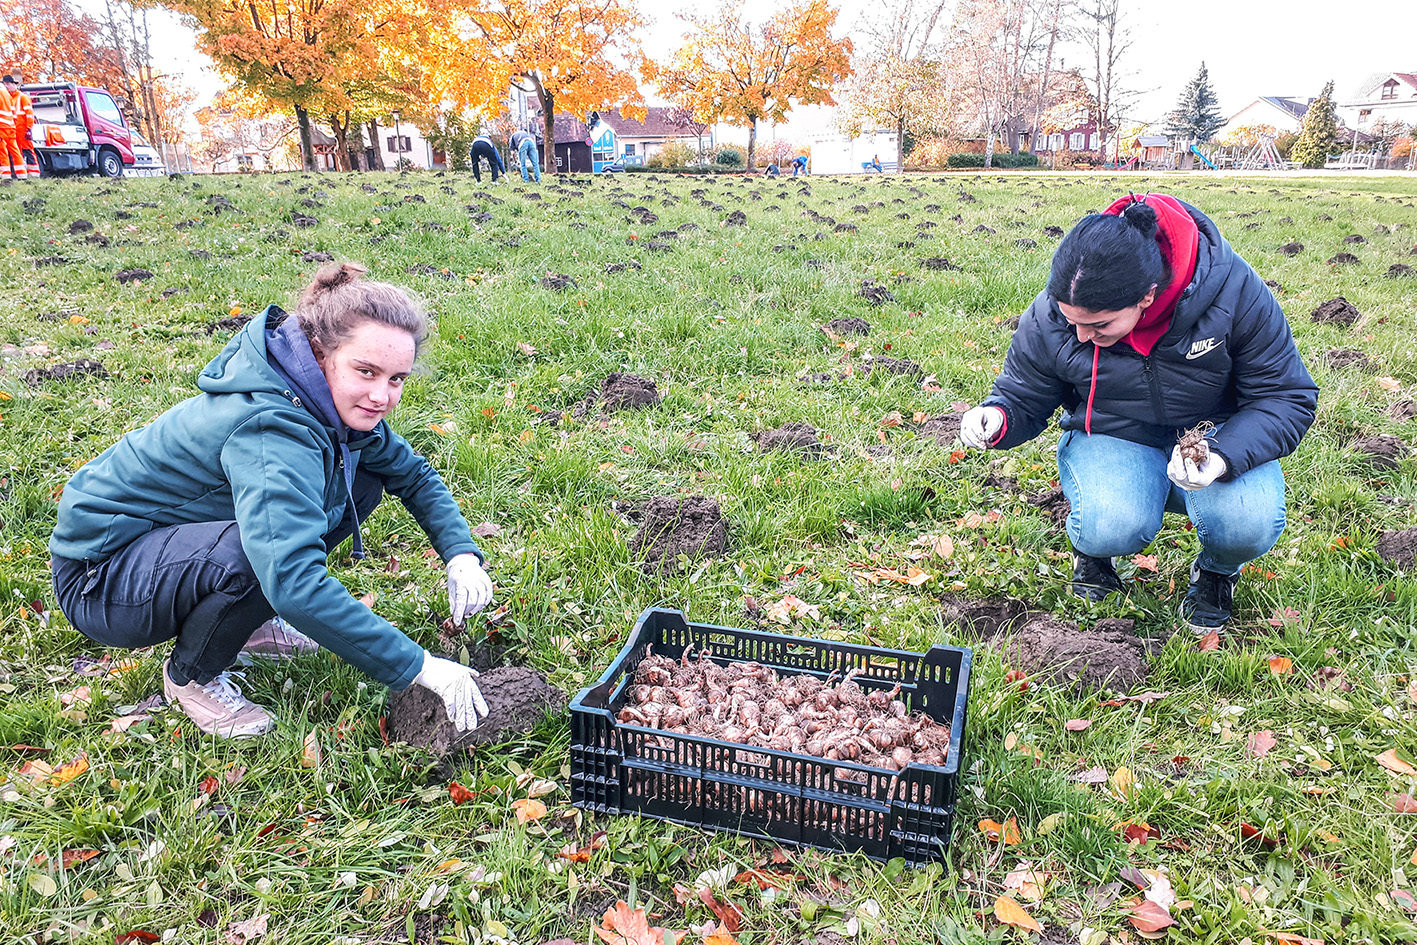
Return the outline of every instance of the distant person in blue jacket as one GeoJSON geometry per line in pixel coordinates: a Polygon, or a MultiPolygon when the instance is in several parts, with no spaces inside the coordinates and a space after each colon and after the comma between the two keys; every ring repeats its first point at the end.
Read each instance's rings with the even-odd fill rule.
{"type": "Polygon", "coordinates": [[[480,166],[483,159],[487,160],[491,170],[492,181],[495,183],[506,168],[501,156],[488,135],[478,135],[474,140],[470,150],[470,158],[475,179],[481,183],[481,171],[480,166]]]}
{"type": "Polygon", "coordinates": [[[470,729],[489,711],[469,668],[433,655],[351,595],[328,571],[327,555],[351,535],[355,558],[364,557],[359,528],[387,491],[404,501],[445,563],[452,620],[458,624],[490,602],[494,588],[458,504],[436,471],[387,425],[428,331],[423,309],[396,286],[363,280],[361,265],[326,265],[305,290],[293,315],[271,305],[235,336],[197,378],[198,393],[127,435],[77,471],[63,490],[50,547],[54,588],[61,609],[76,630],[105,647],[140,648],[173,641],[163,669],[164,694],[203,732],[224,737],[262,735],[277,724],[270,712],[245,697],[226,671],[244,654],[286,659],[324,648],[396,690],[416,683],[438,694],[457,729],[470,729]]]}
{"type": "Polygon", "coordinates": [[[808,174],[808,159],[806,155],[798,155],[792,159],[792,177],[799,176],[799,173],[804,176],[808,174]]]}
{"type": "Polygon", "coordinates": [[[962,417],[961,440],[971,448],[1013,448],[1040,434],[1059,405],[1064,408],[1057,457],[1061,487],[1072,508],[1065,526],[1074,551],[1073,592],[1094,601],[1123,588],[1113,559],[1142,550],[1159,532],[1164,511],[1182,512],[1192,520],[1200,545],[1180,614],[1199,634],[1224,628],[1232,616],[1233,593],[1243,565],[1273,548],[1285,526],[1285,484],[1278,460],[1294,451],[1314,420],[1318,390],[1300,358],[1284,314],[1264,280],[1235,252],[1204,213],[1168,195],[1122,198],[1102,213],[1084,217],[1063,240],[1053,258],[1048,285],[1021,318],[991,395],[962,417]],[[1203,460],[1183,455],[1179,435],[1202,424],[1210,425],[1203,460]]]}
{"type": "Polygon", "coordinates": [[[509,146],[515,154],[523,182],[527,182],[533,174],[536,182],[541,183],[541,170],[537,157],[536,139],[531,133],[519,129],[510,137],[509,146]]]}

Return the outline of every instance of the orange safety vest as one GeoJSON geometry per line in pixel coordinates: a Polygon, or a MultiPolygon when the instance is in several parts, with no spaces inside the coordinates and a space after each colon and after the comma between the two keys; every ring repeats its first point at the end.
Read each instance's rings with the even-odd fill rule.
{"type": "Polygon", "coordinates": [[[31,98],[28,93],[21,90],[15,97],[16,101],[15,108],[15,123],[17,135],[21,140],[25,139],[36,123],[31,98]]]}
{"type": "Polygon", "coordinates": [[[8,138],[15,136],[15,104],[14,97],[0,84],[0,137],[8,138]]]}

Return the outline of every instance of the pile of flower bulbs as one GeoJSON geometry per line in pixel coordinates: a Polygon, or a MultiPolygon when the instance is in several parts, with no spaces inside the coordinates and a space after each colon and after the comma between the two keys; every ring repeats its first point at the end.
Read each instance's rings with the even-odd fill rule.
{"type": "Polygon", "coordinates": [[[722,665],[706,658],[692,659],[688,650],[679,661],[650,653],[638,663],[625,706],[618,713],[619,722],[753,746],[898,771],[910,764],[943,765],[950,740],[950,728],[918,712],[912,714],[898,697],[900,688],[867,690],[852,680],[855,670],[834,684],[809,674],[779,676],[775,670],[755,662],[735,662],[722,665]]]}

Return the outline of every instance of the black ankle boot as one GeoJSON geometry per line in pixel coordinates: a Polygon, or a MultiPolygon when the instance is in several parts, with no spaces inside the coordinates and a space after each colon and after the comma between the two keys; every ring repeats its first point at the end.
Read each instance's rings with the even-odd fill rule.
{"type": "Polygon", "coordinates": [[[1201,569],[1197,563],[1192,565],[1189,588],[1180,609],[1182,617],[1194,632],[1201,634],[1222,630],[1231,619],[1234,589],[1238,583],[1239,575],[1227,575],[1201,569]]]}
{"type": "Polygon", "coordinates": [[[1100,602],[1111,593],[1124,590],[1124,586],[1115,569],[1113,559],[1092,557],[1074,552],[1073,578],[1071,589],[1074,594],[1093,602],[1100,602]]]}

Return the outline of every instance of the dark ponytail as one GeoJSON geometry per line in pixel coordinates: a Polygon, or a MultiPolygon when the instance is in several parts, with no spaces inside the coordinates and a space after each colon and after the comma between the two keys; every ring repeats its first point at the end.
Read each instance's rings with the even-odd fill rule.
{"type": "Polygon", "coordinates": [[[1155,210],[1138,197],[1128,204],[1121,215],[1093,214],[1083,218],[1064,238],[1053,258],[1047,289],[1054,301],[1077,306],[1091,312],[1114,311],[1130,307],[1142,299],[1153,285],[1164,286],[1167,280],[1166,267],[1156,237],[1158,222],[1155,210]]]}

